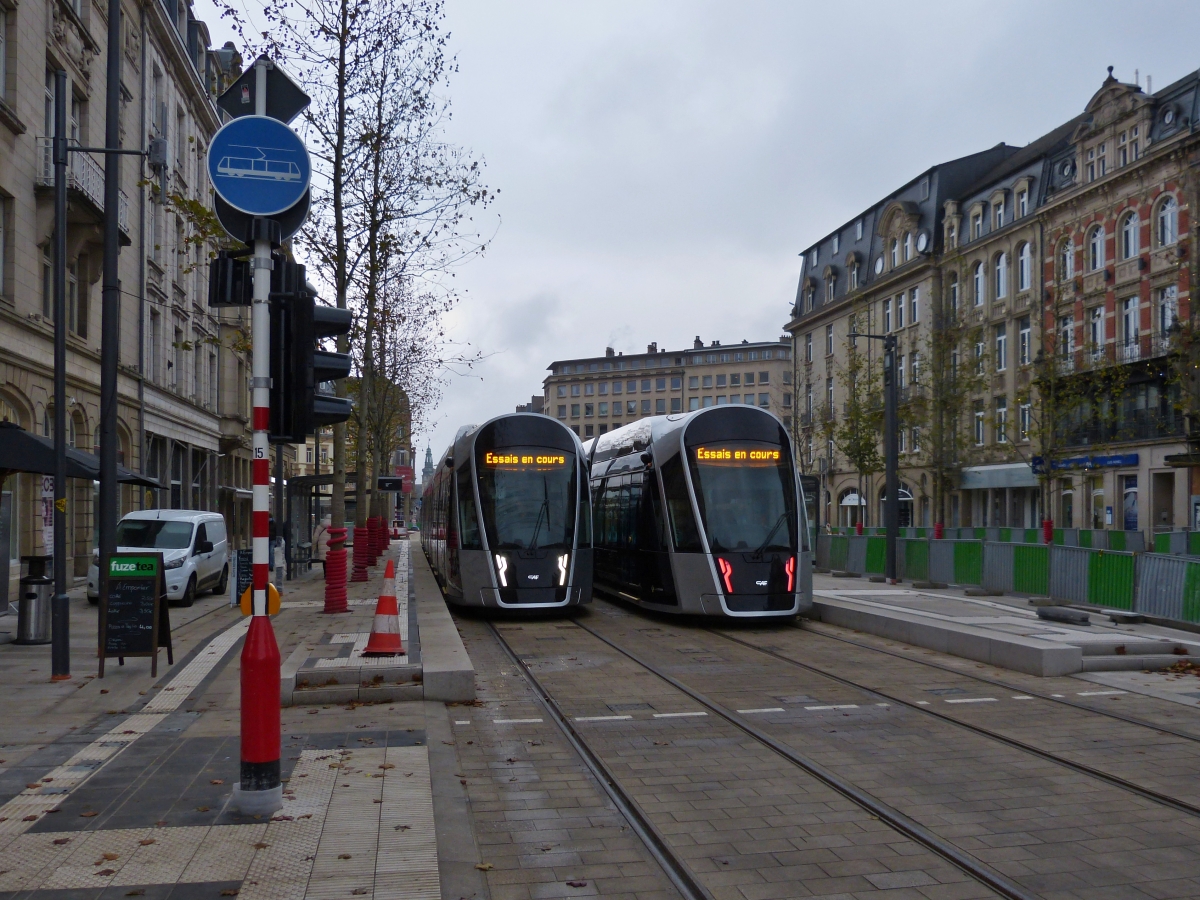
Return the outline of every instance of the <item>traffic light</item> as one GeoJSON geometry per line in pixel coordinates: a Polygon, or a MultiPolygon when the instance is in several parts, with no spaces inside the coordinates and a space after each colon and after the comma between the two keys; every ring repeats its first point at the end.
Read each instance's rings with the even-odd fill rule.
{"type": "Polygon", "coordinates": [[[216,257],[210,261],[209,296],[209,306],[215,308],[238,306],[251,306],[253,298],[253,281],[248,259],[235,257],[227,251],[219,251],[216,257]]]}
{"type": "Polygon", "coordinates": [[[315,288],[305,282],[305,267],[276,255],[272,273],[271,308],[271,378],[269,435],[272,442],[301,443],[318,428],[346,421],[351,415],[351,401],[321,391],[321,385],[350,375],[351,363],[349,355],[319,349],[318,340],[348,333],[352,324],[352,312],[317,303],[315,288]]]}

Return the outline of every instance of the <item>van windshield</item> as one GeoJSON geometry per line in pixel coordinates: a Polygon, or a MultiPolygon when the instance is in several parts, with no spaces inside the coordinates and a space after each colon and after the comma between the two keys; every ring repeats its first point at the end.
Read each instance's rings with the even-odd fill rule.
{"type": "Polygon", "coordinates": [[[168,550],[188,548],[191,543],[193,524],[188,522],[153,520],[125,520],[118,524],[116,546],[168,550]]]}

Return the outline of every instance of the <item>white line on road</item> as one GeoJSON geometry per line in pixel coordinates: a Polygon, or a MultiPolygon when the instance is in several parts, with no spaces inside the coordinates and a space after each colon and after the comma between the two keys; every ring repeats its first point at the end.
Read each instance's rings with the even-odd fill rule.
{"type": "Polygon", "coordinates": [[[1079,692],[1078,696],[1084,697],[1093,696],[1099,696],[1119,694],[1129,693],[1123,690],[1105,690],[1103,691],[1097,691],[1079,692]]]}
{"type": "Polygon", "coordinates": [[[784,708],[778,707],[773,708],[742,709],[736,710],[740,714],[767,713],[781,712],[785,711],[784,708]]]}
{"type": "Polygon", "coordinates": [[[917,705],[930,705],[930,701],[917,701],[917,705]]]}
{"type": "Polygon", "coordinates": [[[1011,699],[1018,700],[1030,700],[1035,699],[1031,696],[1027,695],[1014,695],[1011,699]]]}
{"type": "Polygon", "coordinates": [[[525,719],[493,719],[493,724],[527,724],[542,723],[542,718],[527,718],[525,719]]]}
{"type": "Polygon", "coordinates": [[[848,705],[837,705],[815,706],[806,706],[805,709],[810,711],[821,710],[857,709],[858,705],[854,704],[848,705]]]}
{"type": "Polygon", "coordinates": [[[470,721],[468,720],[456,720],[455,723],[457,725],[470,725],[470,721]]]}
{"type": "Polygon", "coordinates": [[[653,718],[697,717],[707,716],[707,713],[702,711],[694,711],[692,712],[682,712],[670,713],[654,714],[653,718]]]}
{"type": "Polygon", "coordinates": [[[608,715],[604,716],[575,717],[575,721],[581,722],[598,721],[605,721],[628,720],[632,719],[632,715],[608,715]]]}
{"type": "Polygon", "coordinates": [[[952,704],[974,703],[985,702],[997,702],[997,698],[983,697],[985,698],[970,698],[948,699],[945,702],[952,704]]]}

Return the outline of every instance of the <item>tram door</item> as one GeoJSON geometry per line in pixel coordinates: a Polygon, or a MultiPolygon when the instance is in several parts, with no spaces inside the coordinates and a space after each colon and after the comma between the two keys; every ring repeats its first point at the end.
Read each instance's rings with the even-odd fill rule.
{"type": "Polygon", "coordinates": [[[648,602],[671,605],[678,604],[672,576],[665,517],[658,486],[657,477],[653,471],[638,472],[633,475],[640,483],[638,569],[638,573],[642,599],[648,602]]]}
{"type": "Polygon", "coordinates": [[[808,475],[801,475],[799,480],[803,495],[803,499],[810,536],[810,547],[815,547],[815,535],[820,532],[820,481],[816,476],[808,475]]]}

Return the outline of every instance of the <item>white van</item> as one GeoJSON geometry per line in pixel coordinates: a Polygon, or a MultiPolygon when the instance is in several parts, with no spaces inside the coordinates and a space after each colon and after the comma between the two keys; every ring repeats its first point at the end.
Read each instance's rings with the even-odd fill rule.
{"type": "MultiPolygon", "coordinates": [[[[210,589],[216,594],[224,593],[228,588],[229,568],[229,552],[225,522],[222,514],[190,510],[163,509],[134,512],[122,518],[118,525],[116,538],[119,551],[157,550],[163,553],[168,599],[186,607],[192,605],[198,592],[210,589]]],[[[98,555],[95,550],[88,574],[87,590],[89,601],[96,605],[99,601],[98,555]]]]}

